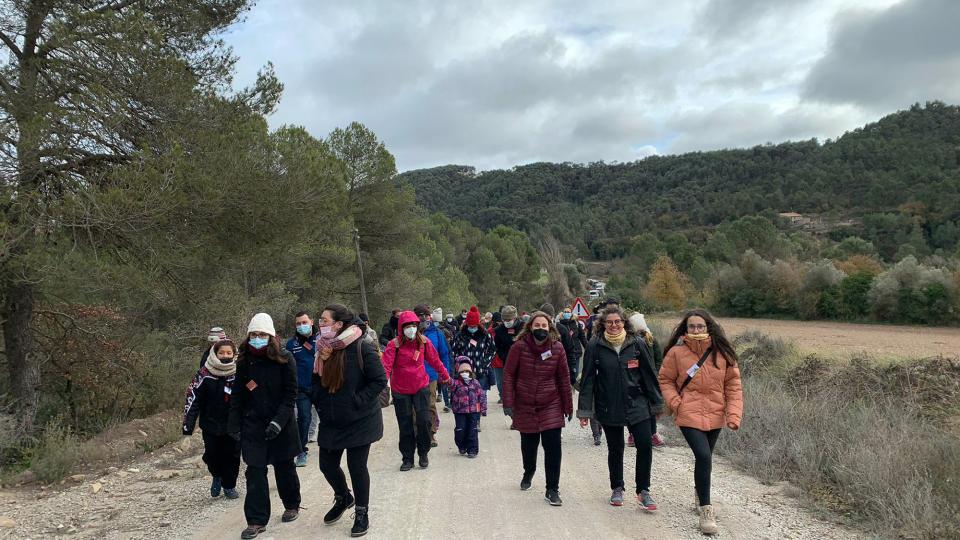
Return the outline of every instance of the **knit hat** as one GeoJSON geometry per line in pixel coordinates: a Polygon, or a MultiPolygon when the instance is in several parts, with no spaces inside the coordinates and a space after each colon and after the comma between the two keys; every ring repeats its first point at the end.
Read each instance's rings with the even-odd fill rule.
{"type": "Polygon", "coordinates": [[[262,332],[274,337],[277,337],[272,318],[269,314],[263,313],[257,313],[251,320],[248,326],[247,333],[256,332],[262,332]]]}
{"type": "Polygon", "coordinates": [[[473,372],[472,363],[469,357],[460,355],[456,359],[457,367],[457,373],[459,373],[465,369],[469,370],[472,374],[473,372]]]}
{"type": "Polygon", "coordinates": [[[547,314],[552,318],[557,314],[553,305],[549,303],[545,303],[541,305],[539,310],[547,314]]]}
{"type": "Polygon", "coordinates": [[[467,326],[479,326],[481,321],[481,317],[478,309],[476,306],[472,306],[467,314],[465,321],[467,326]]]}
{"type": "Polygon", "coordinates": [[[224,330],[220,326],[215,326],[210,328],[207,335],[207,341],[213,343],[226,339],[226,335],[224,330]]]}
{"type": "Polygon", "coordinates": [[[502,319],[513,319],[517,318],[518,313],[516,307],[511,305],[505,305],[500,312],[502,319]]]}
{"type": "Polygon", "coordinates": [[[443,319],[443,309],[438,307],[432,311],[431,318],[432,316],[433,321],[438,322],[442,321],[443,319]]]}
{"type": "Polygon", "coordinates": [[[429,305],[425,304],[420,304],[415,306],[413,310],[415,314],[419,317],[424,316],[431,316],[431,311],[429,305]]]}
{"type": "Polygon", "coordinates": [[[502,321],[502,317],[500,312],[494,312],[492,315],[492,322],[496,323],[502,321]]]}
{"type": "Polygon", "coordinates": [[[639,313],[635,313],[628,318],[628,319],[635,332],[644,331],[648,332],[650,331],[645,320],[644,314],[639,313]]]}

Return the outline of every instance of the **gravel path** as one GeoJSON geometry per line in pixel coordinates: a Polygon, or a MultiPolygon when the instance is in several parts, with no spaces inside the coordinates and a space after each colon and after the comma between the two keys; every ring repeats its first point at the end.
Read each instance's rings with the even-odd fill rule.
{"type": "MultiPolygon", "coordinates": [[[[543,499],[542,461],[531,491],[519,491],[521,469],[518,434],[511,431],[499,405],[491,405],[490,416],[482,421],[479,457],[472,461],[458,455],[452,440],[452,415],[443,413],[439,447],[432,450],[430,468],[400,473],[396,423],[391,408],[384,411],[386,435],[371,451],[372,498],[370,538],[636,538],[640,536],[667,539],[701,538],[693,508],[692,455],[684,445],[654,452],[653,494],[661,509],[652,515],[640,511],[630,497],[621,508],[610,507],[605,447],[593,447],[590,432],[572,421],[564,431],[561,489],[564,507],[550,507],[543,499]]],[[[74,479],[56,490],[0,490],[0,538],[162,538],[237,539],[244,526],[242,500],[210,499],[208,491],[209,479],[198,456],[200,438],[197,434],[125,468],[74,479]],[[2,519],[12,519],[13,527],[3,528],[2,519]]],[[[832,539],[861,538],[865,535],[812,515],[787,493],[798,491],[787,485],[764,486],[721,461],[714,466],[714,501],[717,508],[722,538],[832,539]]],[[[274,516],[262,538],[291,539],[321,536],[349,538],[350,514],[329,528],[321,522],[333,496],[312,458],[309,467],[299,469],[304,507],[297,522],[279,524],[280,499],[273,493],[274,516]]],[[[627,492],[633,491],[632,450],[628,449],[627,492]]]]}

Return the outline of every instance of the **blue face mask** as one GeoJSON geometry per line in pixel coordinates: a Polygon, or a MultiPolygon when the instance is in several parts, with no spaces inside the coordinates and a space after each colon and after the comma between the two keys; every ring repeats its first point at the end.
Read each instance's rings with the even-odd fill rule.
{"type": "Polygon", "coordinates": [[[467,331],[471,333],[475,333],[478,329],[478,327],[474,326],[470,326],[472,327],[467,327],[467,331]]]}
{"type": "Polygon", "coordinates": [[[572,315],[572,313],[563,312],[562,317],[565,320],[567,320],[571,319],[572,315]]]}
{"type": "Polygon", "coordinates": [[[297,325],[297,332],[301,335],[306,337],[312,335],[312,325],[307,324],[297,325]]]}
{"type": "Polygon", "coordinates": [[[268,345],[269,340],[268,338],[252,337],[249,340],[249,344],[252,348],[257,349],[262,349],[268,345]]]}

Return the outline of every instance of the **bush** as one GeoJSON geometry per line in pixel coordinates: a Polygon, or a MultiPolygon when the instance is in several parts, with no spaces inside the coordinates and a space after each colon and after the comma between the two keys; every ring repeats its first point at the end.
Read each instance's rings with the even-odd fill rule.
{"type": "Polygon", "coordinates": [[[40,483],[50,483],[58,481],[68,475],[80,457],[80,441],[70,428],[63,426],[61,422],[57,420],[47,424],[37,446],[32,449],[31,469],[40,483]]]}

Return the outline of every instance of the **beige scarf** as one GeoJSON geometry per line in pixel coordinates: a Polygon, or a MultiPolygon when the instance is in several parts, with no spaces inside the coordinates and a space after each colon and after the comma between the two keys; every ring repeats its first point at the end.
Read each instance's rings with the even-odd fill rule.
{"type": "Polygon", "coordinates": [[[212,375],[219,377],[225,377],[234,375],[237,369],[235,360],[228,363],[221,362],[214,352],[212,346],[206,358],[205,366],[212,375]]]}

